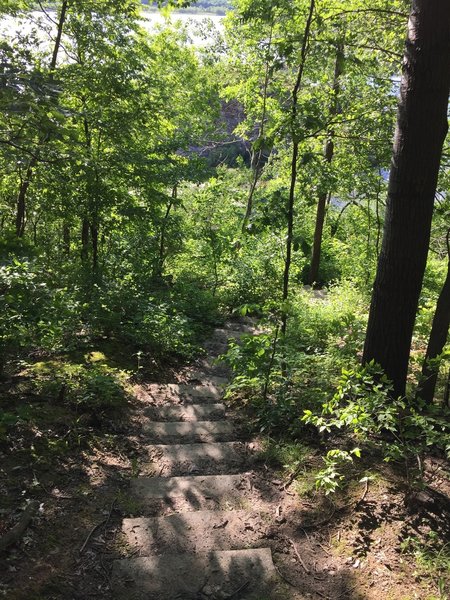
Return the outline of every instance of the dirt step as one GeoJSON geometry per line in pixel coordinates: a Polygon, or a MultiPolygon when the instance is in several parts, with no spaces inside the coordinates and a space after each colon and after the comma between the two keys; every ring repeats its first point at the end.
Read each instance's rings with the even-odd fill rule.
{"type": "Polygon", "coordinates": [[[262,600],[272,587],[276,577],[270,548],[209,552],[194,554],[177,554],[121,560],[114,563],[112,577],[113,597],[122,600],[195,600],[199,598],[212,598],[216,599],[235,598],[242,600],[262,600]]]}
{"type": "Polygon", "coordinates": [[[267,546],[265,535],[270,524],[270,518],[268,514],[238,510],[231,511],[200,511],[169,515],[165,517],[123,519],[122,530],[126,541],[131,550],[139,549],[141,556],[171,553],[195,553],[216,550],[229,550],[245,548],[267,546]]]}
{"type": "Polygon", "coordinates": [[[187,443],[192,442],[207,442],[230,441],[235,440],[237,436],[233,424],[227,421],[219,421],[167,422],[154,422],[149,420],[143,423],[143,432],[148,435],[152,442],[170,443],[183,442],[187,443]]]}
{"type": "Polygon", "coordinates": [[[171,445],[153,445],[147,447],[150,460],[157,465],[157,469],[162,469],[161,473],[165,476],[198,475],[196,474],[207,475],[225,473],[235,473],[241,469],[248,455],[245,444],[241,442],[224,442],[218,443],[175,444],[171,445]]]}
{"type": "Polygon", "coordinates": [[[225,415],[225,405],[216,403],[214,404],[208,404],[170,405],[155,407],[149,407],[145,410],[145,414],[150,417],[153,421],[193,421],[216,420],[223,418],[225,415]]]}
{"type": "Polygon", "coordinates": [[[131,480],[131,488],[133,496],[141,502],[152,499],[170,499],[181,497],[185,499],[188,505],[183,510],[199,510],[209,505],[207,501],[212,500],[217,507],[224,506],[236,506],[240,503],[251,488],[251,479],[246,473],[237,475],[221,475],[166,477],[142,477],[131,480]]]}

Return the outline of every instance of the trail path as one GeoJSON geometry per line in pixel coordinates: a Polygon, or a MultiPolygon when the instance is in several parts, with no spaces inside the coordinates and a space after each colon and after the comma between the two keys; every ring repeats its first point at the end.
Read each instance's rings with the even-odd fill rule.
{"type": "Polygon", "coordinates": [[[213,363],[216,357],[226,350],[229,338],[238,338],[248,327],[234,325],[235,329],[217,329],[207,346],[208,355],[197,372],[189,372],[186,384],[151,385],[148,390],[150,397],[143,426],[149,460],[146,470],[156,476],[140,476],[132,479],[130,494],[136,503],[138,516],[122,520],[122,533],[131,552],[130,557],[114,562],[112,581],[114,598],[126,600],[263,600],[295,597],[288,594],[275,569],[266,533],[274,516],[269,513],[271,506],[263,497],[251,471],[252,457],[251,445],[245,443],[221,400],[227,379],[224,367],[213,363]]]}

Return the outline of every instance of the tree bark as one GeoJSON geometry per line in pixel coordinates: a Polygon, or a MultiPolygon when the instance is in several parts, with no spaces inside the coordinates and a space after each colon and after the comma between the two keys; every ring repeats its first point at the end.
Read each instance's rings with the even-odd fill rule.
{"type": "MultiPolygon", "coordinates": [[[[317,207],[315,228],[310,270],[308,280],[308,284],[312,284],[318,281],[323,233],[327,207],[327,199],[331,190],[324,190],[319,197],[317,207]]],[[[332,99],[329,111],[329,116],[331,120],[339,113],[339,104],[338,99],[340,84],[340,78],[343,72],[344,61],[343,44],[339,42],[336,46],[336,56],[334,73],[332,91],[332,99]]],[[[324,159],[326,164],[330,165],[332,161],[334,153],[334,129],[330,128],[328,132],[327,138],[324,149],[324,159]]]]}
{"type": "Polygon", "coordinates": [[[418,387],[416,396],[423,400],[428,404],[432,404],[439,371],[439,363],[431,362],[442,354],[447,339],[450,323],[450,246],[449,242],[450,232],[450,228],[447,233],[447,245],[449,258],[446,278],[438,299],[433,321],[426,353],[422,369],[422,380],[418,387]]]}
{"type": "Polygon", "coordinates": [[[431,224],[442,147],[447,131],[447,112],[450,78],[450,2],[446,0],[413,0],[404,58],[397,123],[389,183],[386,215],[382,245],[373,292],[363,358],[363,364],[373,360],[381,365],[393,383],[394,396],[403,396],[405,392],[410,347],[416,312],[428,253],[431,224]]]}

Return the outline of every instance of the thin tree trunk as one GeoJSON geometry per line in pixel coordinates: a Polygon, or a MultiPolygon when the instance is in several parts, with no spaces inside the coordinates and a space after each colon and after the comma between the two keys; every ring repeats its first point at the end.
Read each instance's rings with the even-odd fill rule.
{"type": "Polygon", "coordinates": [[[83,264],[86,265],[88,258],[89,254],[90,224],[88,218],[85,216],[82,221],[81,238],[81,259],[83,264]]]}
{"type": "Polygon", "coordinates": [[[401,93],[389,183],[384,233],[372,298],[363,358],[363,364],[372,360],[380,364],[393,383],[394,396],[404,396],[411,340],[429,246],[431,223],[442,147],[447,131],[447,111],[450,80],[450,2],[446,0],[413,0],[408,29],[401,86],[401,93]]]}
{"type": "MultiPolygon", "coordinates": [[[[263,103],[260,129],[256,142],[260,144],[257,150],[252,149],[251,163],[252,173],[252,179],[247,200],[246,212],[242,224],[242,232],[245,232],[246,229],[253,210],[253,200],[255,191],[263,170],[262,163],[264,148],[264,135],[267,107],[267,95],[269,80],[270,69],[269,64],[269,57],[267,57],[266,65],[263,88],[263,103]]],[[[274,23],[272,19],[268,47],[268,53],[271,47],[274,23]]]]}
{"type": "MultiPolygon", "coordinates": [[[[35,154],[31,159],[28,165],[25,179],[21,182],[17,198],[17,206],[15,224],[16,236],[20,238],[24,236],[26,219],[26,203],[27,195],[35,169],[40,157],[40,150],[48,141],[48,134],[44,134],[40,139],[35,154]]],[[[57,62],[58,54],[59,53],[64,26],[66,20],[69,0],[63,0],[59,17],[57,31],[50,64],[50,79],[52,82],[57,62]]]]}
{"type": "Polygon", "coordinates": [[[315,5],[315,0],[310,0],[309,12],[305,27],[302,45],[300,63],[294,88],[292,94],[292,108],[291,112],[292,134],[293,141],[292,143],[291,176],[288,203],[286,249],[286,253],[283,277],[283,283],[282,296],[283,304],[281,320],[281,334],[284,339],[287,327],[287,315],[286,304],[289,294],[289,280],[292,256],[293,228],[294,221],[295,191],[297,179],[299,147],[300,142],[296,124],[298,108],[298,97],[302,81],[309,41],[309,36],[315,5]]]}
{"type": "MultiPolygon", "coordinates": [[[[324,190],[319,197],[317,207],[315,228],[310,270],[308,280],[308,284],[312,284],[318,281],[320,262],[323,232],[327,208],[327,199],[331,190],[324,190]]],[[[329,111],[329,116],[331,120],[339,113],[339,105],[338,98],[340,87],[340,78],[343,72],[344,62],[344,49],[341,42],[336,45],[336,55],[332,91],[332,99],[329,111]]],[[[324,160],[329,166],[332,161],[334,153],[334,129],[330,128],[328,132],[327,138],[324,149],[324,160]]]]}
{"type": "Polygon", "coordinates": [[[439,370],[439,363],[435,361],[430,363],[442,354],[445,345],[447,340],[450,323],[450,246],[449,242],[450,232],[450,228],[447,232],[447,247],[449,260],[448,261],[446,278],[438,299],[433,321],[426,353],[422,369],[422,379],[417,391],[416,395],[430,405],[433,401],[439,370]]]}
{"type": "Polygon", "coordinates": [[[99,228],[97,223],[91,223],[90,226],[91,237],[92,247],[92,268],[93,272],[96,272],[98,267],[98,246],[99,232],[99,228]]]}
{"type": "Polygon", "coordinates": [[[21,181],[17,198],[16,218],[15,223],[16,235],[18,238],[22,238],[25,232],[26,216],[26,200],[27,192],[31,182],[34,168],[37,162],[37,158],[33,157],[28,166],[25,177],[21,181]]]}
{"type": "Polygon", "coordinates": [[[66,256],[69,257],[70,255],[70,238],[71,236],[70,227],[67,223],[63,223],[63,245],[66,256]]]}
{"type": "Polygon", "coordinates": [[[50,67],[50,77],[53,78],[53,75],[56,68],[57,60],[61,44],[62,36],[65,23],[67,15],[68,7],[69,0],[63,0],[61,7],[60,17],[58,21],[57,34],[55,40],[50,67]]]}
{"type": "Polygon", "coordinates": [[[161,229],[158,261],[157,270],[155,274],[158,277],[162,277],[165,259],[166,230],[167,230],[168,221],[171,210],[177,198],[177,184],[175,184],[172,190],[172,194],[171,199],[167,207],[165,215],[163,221],[161,229]]]}

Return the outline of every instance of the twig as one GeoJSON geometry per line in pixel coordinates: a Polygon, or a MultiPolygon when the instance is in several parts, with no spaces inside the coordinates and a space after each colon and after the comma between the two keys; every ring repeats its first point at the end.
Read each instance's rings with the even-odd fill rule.
{"type": "Polygon", "coordinates": [[[226,600],[230,600],[233,598],[239,593],[244,590],[249,586],[250,582],[251,581],[247,581],[237,589],[231,594],[227,596],[226,595],[226,600]]]}
{"type": "MultiPolygon", "coordinates": [[[[274,564],[275,569],[281,579],[290,586],[296,589],[301,589],[296,585],[286,578],[277,566],[277,565],[274,564]]],[[[314,593],[319,596],[323,598],[327,597],[321,592],[317,590],[314,590],[314,593]]]]}
{"type": "Polygon", "coordinates": [[[96,525],[91,529],[82,546],[79,551],[80,556],[84,551],[90,540],[92,536],[100,527],[105,526],[107,525],[111,517],[117,498],[115,498],[111,506],[108,516],[103,521],[96,525]]]}
{"type": "Polygon", "coordinates": [[[336,597],[336,600],[338,600],[346,595],[347,595],[354,591],[358,586],[359,585],[354,585],[349,588],[345,590],[336,597]]]}
{"type": "MultiPolygon", "coordinates": [[[[321,549],[328,555],[332,554],[326,549],[324,545],[319,542],[320,541],[315,540],[315,544],[321,548],[321,549]]],[[[304,533],[304,534],[310,546],[312,547],[312,543],[310,537],[306,531],[301,527],[298,528],[304,533]]]]}
{"type": "Polygon", "coordinates": [[[38,480],[35,473],[33,472],[34,477],[37,483],[46,494],[51,497],[57,499],[67,500],[71,500],[75,498],[72,496],[65,495],[61,494],[62,495],[55,494],[52,489],[52,491],[48,490],[42,482],[38,480]]]}
{"type": "Polygon", "coordinates": [[[316,542],[319,547],[328,555],[332,554],[321,544],[322,543],[317,542],[316,542]]]}
{"type": "Polygon", "coordinates": [[[361,497],[355,506],[357,506],[362,503],[365,499],[367,495],[369,487],[369,479],[366,479],[365,484],[365,488],[363,493],[361,497]]]}
{"type": "Polygon", "coordinates": [[[104,556],[100,555],[100,565],[102,569],[107,583],[110,589],[112,588],[112,584],[110,575],[110,571],[105,565],[103,561],[103,557],[104,556]]]}
{"type": "Polygon", "coordinates": [[[5,535],[0,538],[0,551],[4,550],[11,545],[19,541],[30,523],[35,514],[39,505],[38,501],[31,501],[25,509],[18,523],[9,531],[5,535]]]}
{"type": "Polygon", "coordinates": [[[309,536],[307,532],[301,527],[298,528],[302,531],[303,531],[303,532],[309,543],[310,545],[311,543],[311,541],[309,536]]]}
{"type": "Polygon", "coordinates": [[[94,526],[90,531],[82,546],[79,551],[80,556],[84,551],[89,541],[92,536],[98,529],[104,525],[106,525],[107,519],[104,519],[102,522],[94,526]]]}
{"type": "Polygon", "coordinates": [[[275,569],[282,580],[292,587],[296,589],[298,589],[298,587],[285,577],[280,570],[276,565],[274,565],[275,569]]]}
{"type": "Polygon", "coordinates": [[[308,575],[310,573],[309,569],[308,569],[300,555],[296,546],[294,542],[291,538],[286,537],[287,540],[289,541],[293,548],[298,560],[305,571],[308,575]]]}
{"type": "Polygon", "coordinates": [[[291,475],[286,483],[285,483],[282,488],[285,492],[289,486],[290,488],[290,486],[301,471],[303,466],[302,464],[301,464],[297,466],[297,467],[291,475]]]}

